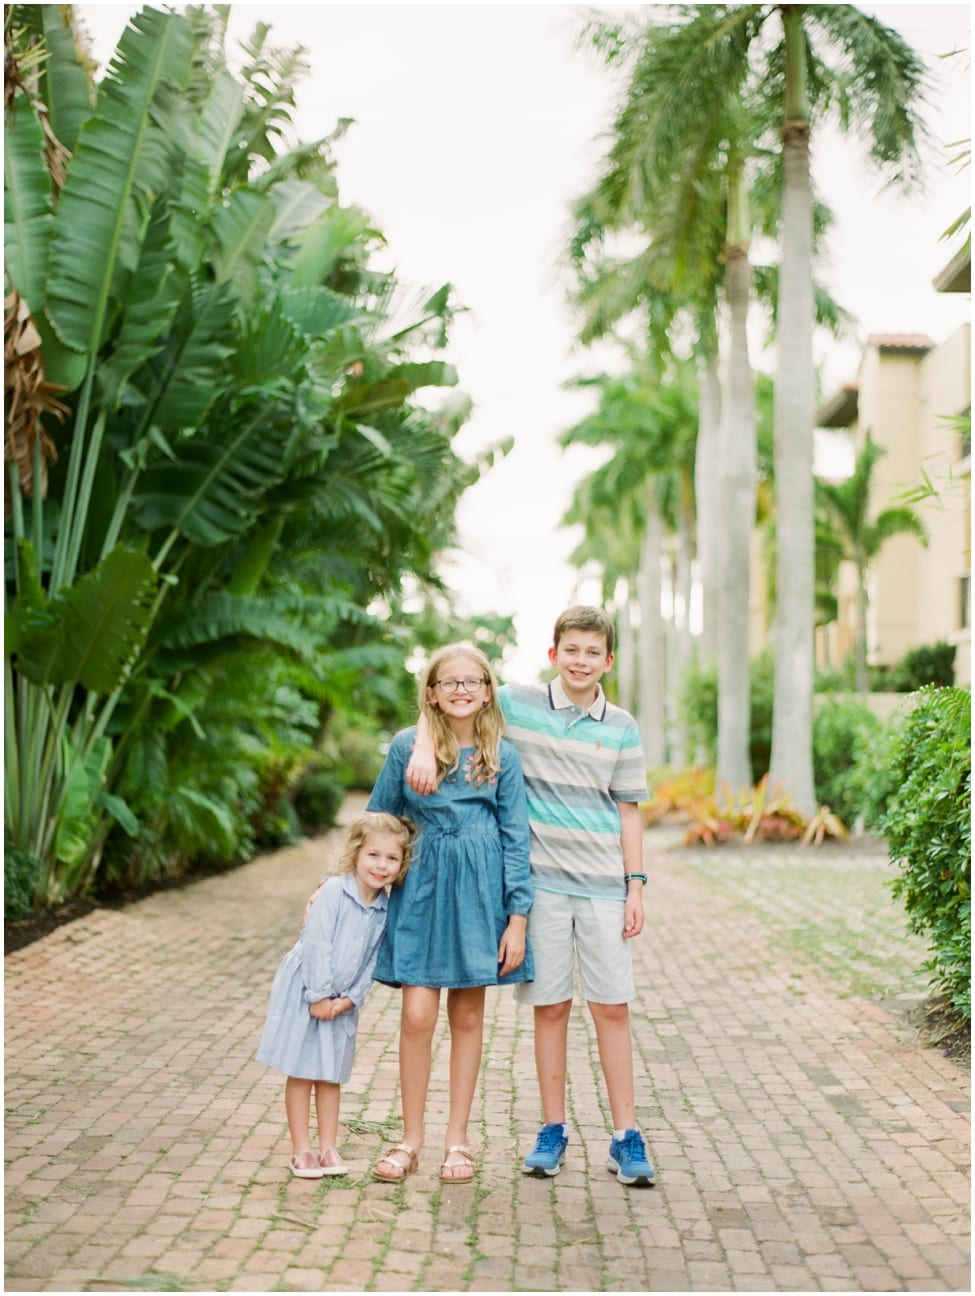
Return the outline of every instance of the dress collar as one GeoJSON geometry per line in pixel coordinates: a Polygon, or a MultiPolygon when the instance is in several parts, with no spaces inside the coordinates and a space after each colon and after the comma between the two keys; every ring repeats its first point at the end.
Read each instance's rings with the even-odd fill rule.
{"type": "MultiPolygon", "coordinates": [[[[554,709],[574,708],[581,711],[577,704],[571,701],[566,694],[560,678],[556,676],[548,685],[550,706],[554,709]]],[[[606,714],[607,700],[601,687],[598,683],[596,696],[590,707],[583,713],[598,721],[604,720],[606,714]]]]}
{"type": "Polygon", "coordinates": [[[381,891],[371,905],[366,905],[360,893],[356,876],[354,872],[339,874],[345,892],[364,909],[371,910],[386,910],[388,905],[388,895],[386,891],[381,891]]]}

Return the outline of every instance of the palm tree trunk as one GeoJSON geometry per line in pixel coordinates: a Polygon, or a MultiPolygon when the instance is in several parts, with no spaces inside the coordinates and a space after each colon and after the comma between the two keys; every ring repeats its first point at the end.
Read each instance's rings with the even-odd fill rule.
{"type": "Polygon", "coordinates": [[[867,665],[868,649],[868,607],[867,566],[865,557],[859,551],[856,556],[857,577],[856,608],[855,683],[857,692],[866,692],[869,688],[869,682],[867,665]]]}
{"type": "Polygon", "coordinates": [[[804,57],[801,13],[786,5],[783,9],[787,51],[787,86],[786,123],[783,133],[783,180],[782,261],[779,280],[777,361],[774,395],[774,437],[777,534],[776,599],[774,627],[775,669],[770,784],[786,792],[802,812],[811,813],[815,807],[812,761],[812,723],[814,676],[814,485],[812,469],[815,396],[812,338],[814,311],[812,284],[812,193],[809,162],[809,122],[804,115],[804,57]]]}
{"type": "Polygon", "coordinates": [[[673,666],[674,684],[668,691],[672,704],[673,713],[671,721],[671,763],[678,767],[686,765],[687,742],[681,718],[680,700],[693,657],[693,646],[690,621],[690,606],[692,590],[693,519],[693,483],[689,468],[681,471],[681,499],[677,525],[676,548],[674,564],[674,596],[675,616],[673,666]]]}
{"type": "Polygon", "coordinates": [[[655,482],[652,476],[647,483],[646,524],[640,547],[639,594],[640,623],[639,640],[639,705],[637,715],[647,767],[663,766],[666,762],[665,725],[665,635],[661,612],[661,566],[665,529],[655,495],[655,482]]]}
{"type": "Polygon", "coordinates": [[[701,609],[702,623],[698,653],[699,664],[705,669],[716,661],[718,638],[718,600],[721,509],[720,505],[718,472],[719,466],[718,456],[721,402],[717,352],[709,349],[699,360],[699,421],[695,460],[696,529],[698,577],[701,593],[701,609]]]}
{"type": "Polygon", "coordinates": [[[631,603],[630,585],[628,579],[622,578],[617,583],[616,597],[617,619],[617,649],[616,672],[619,705],[631,714],[635,708],[636,651],[631,603]]]}
{"type": "Polygon", "coordinates": [[[733,168],[729,184],[729,239],[727,249],[726,287],[729,321],[727,400],[723,404],[719,453],[722,508],[719,599],[717,787],[733,791],[751,785],[750,732],[749,607],[750,537],[755,518],[755,432],[754,393],[748,348],[747,327],[751,285],[751,271],[748,248],[748,223],[741,167],[733,168]]]}

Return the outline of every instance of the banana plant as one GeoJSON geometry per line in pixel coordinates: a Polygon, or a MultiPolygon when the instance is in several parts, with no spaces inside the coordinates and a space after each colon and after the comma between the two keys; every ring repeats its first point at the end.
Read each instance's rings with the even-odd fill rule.
{"type": "MultiPolygon", "coordinates": [[[[42,860],[38,902],[91,884],[111,824],[136,834],[140,824],[116,791],[127,733],[160,708],[191,722],[216,660],[263,642],[310,662],[323,644],[307,613],[266,585],[285,529],[315,517],[341,481],[334,470],[364,451],[375,457],[374,478],[400,518],[417,561],[425,561],[421,533],[437,498],[451,506],[465,479],[447,438],[419,429],[403,410],[419,388],[456,382],[452,368],[438,360],[413,361],[410,349],[441,339],[452,309],[449,289],[424,295],[408,320],[394,323],[392,278],[369,271],[368,254],[380,237],[363,213],[339,205],[327,139],[281,152],[302,61],[295,53],[270,51],[262,24],[248,47],[254,63],[238,82],[218,49],[225,22],[220,10],[173,13],[144,9],[130,21],[104,79],[94,87],[73,35],[70,6],[8,6],[5,28],[8,69],[5,205],[7,232],[5,339],[14,418],[7,423],[9,535],[16,560],[6,582],[6,838],[42,860]]],[[[374,510],[376,535],[390,509],[375,510],[372,484],[357,503],[374,510]]]]}

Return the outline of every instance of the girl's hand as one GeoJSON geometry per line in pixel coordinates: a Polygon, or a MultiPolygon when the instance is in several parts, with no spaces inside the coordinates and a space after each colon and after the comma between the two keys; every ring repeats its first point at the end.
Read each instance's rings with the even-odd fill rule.
{"type": "Polygon", "coordinates": [[[499,976],[503,976],[517,969],[524,961],[526,950],[526,936],[527,918],[523,915],[511,915],[499,945],[498,955],[499,969],[499,976]]]}
{"type": "Polygon", "coordinates": [[[333,999],[323,999],[309,1005],[309,1011],[312,1016],[320,1020],[331,1020],[349,1011],[353,1006],[352,1000],[347,997],[338,997],[333,999]]]}

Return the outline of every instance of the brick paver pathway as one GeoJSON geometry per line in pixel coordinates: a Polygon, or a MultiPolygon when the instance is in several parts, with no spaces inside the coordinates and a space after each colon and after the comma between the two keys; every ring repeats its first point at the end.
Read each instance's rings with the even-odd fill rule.
{"type": "Polygon", "coordinates": [[[307,1182],[289,1176],[281,1079],[253,1060],[272,972],[294,932],[303,902],[337,841],[336,834],[118,911],[99,910],[6,959],[6,1290],[364,1291],[969,1291],[968,1073],[916,1042],[889,998],[918,993],[919,946],[886,896],[886,858],[878,849],[661,851],[668,839],[647,833],[651,922],[635,946],[641,998],[634,1011],[639,1115],[659,1177],[654,1189],[623,1189],[604,1168],[609,1122],[590,1022],[583,1008],[574,1009],[570,1039],[572,1141],[565,1170],[551,1181],[524,1177],[517,1168],[539,1123],[529,1016],[505,992],[489,995],[486,1050],[475,1120],[483,1157],[475,1186],[442,1186],[436,1176],[445,1114],[446,1048],[438,1045],[421,1170],[401,1187],[373,1183],[368,1168],[388,1139],[396,1139],[396,992],[376,986],[365,1009],[355,1073],[343,1096],[349,1179],[307,1182]]]}

